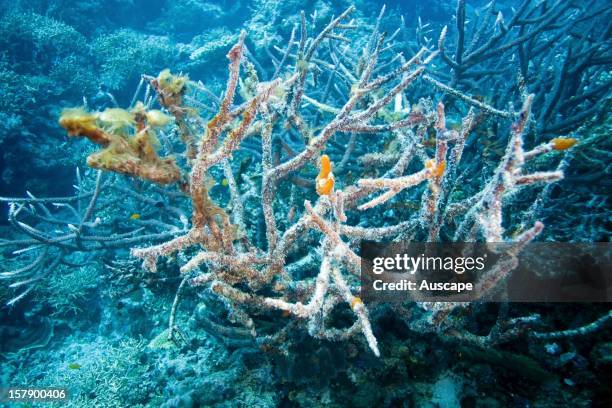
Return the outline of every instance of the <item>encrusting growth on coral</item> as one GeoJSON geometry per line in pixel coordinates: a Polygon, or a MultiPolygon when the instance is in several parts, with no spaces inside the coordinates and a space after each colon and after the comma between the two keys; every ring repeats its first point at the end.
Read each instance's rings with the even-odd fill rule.
{"type": "Polygon", "coordinates": [[[573,138],[555,138],[551,140],[552,146],[553,144],[554,149],[559,151],[568,149],[575,145],[577,142],[577,140],[573,138]]]}
{"type": "Polygon", "coordinates": [[[316,190],[319,195],[329,195],[333,192],[334,184],[335,180],[332,171],[332,165],[329,156],[323,154],[320,159],[321,165],[320,171],[316,179],[316,190]]]}
{"type": "Polygon", "coordinates": [[[100,112],[88,112],[83,108],[66,109],[62,113],[58,123],[67,130],[69,136],[75,137],[82,136],[103,147],[101,151],[91,154],[87,159],[87,163],[90,167],[129,175],[151,181],[160,184],[174,183],[180,179],[181,173],[173,157],[159,157],[156,152],[157,140],[154,133],[154,128],[164,126],[169,122],[169,118],[161,112],[155,110],[147,112],[142,105],[138,105],[131,111],[114,108],[110,108],[100,112]]]}
{"type": "Polygon", "coordinates": [[[425,167],[429,172],[429,177],[434,178],[441,178],[444,173],[444,171],[446,167],[446,163],[443,159],[440,163],[436,163],[435,160],[431,159],[427,161],[426,160],[425,167]]]}
{"type": "Polygon", "coordinates": [[[192,130],[188,124],[188,119],[195,117],[199,119],[194,110],[183,106],[183,99],[186,92],[189,79],[187,76],[177,75],[172,74],[168,68],[159,73],[158,77],[152,77],[144,74],[142,78],[148,80],[158,96],[158,100],[161,106],[169,111],[174,117],[179,130],[179,134],[183,143],[187,146],[187,151],[186,156],[190,159],[195,158],[196,150],[196,145],[195,136],[192,130]]]}

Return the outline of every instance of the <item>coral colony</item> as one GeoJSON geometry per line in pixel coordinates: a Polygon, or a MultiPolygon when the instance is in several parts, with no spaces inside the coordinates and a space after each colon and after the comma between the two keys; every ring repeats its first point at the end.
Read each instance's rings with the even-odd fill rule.
{"type": "MultiPolygon", "coordinates": [[[[195,246],[201,249],[180,268],[187,282],[193,285],[207,285],[237,311],[233,313],[256,337],[256,326],[250,314],[272,309],[283,310],[307,322],[310,335],[321,338],[340,339],[361,331],[375,355],[380,354],[363,302],[350,290],[351,279],[360,274],[360,259],[344,239],[381,239],[424,229],[429,240],[436,240],[448,206],[443,207],[440,198],[445,173],[450,174],[460,161],[464,144],[474,122],[474,113],[466,117],[459,131],[447,131],[443,104],[439,103],[435,112],[425,110],[406,119],[384,124],[376,124],[377,114],[416,79],[438,53],[424,48],[393,72],[373,76],[384,41],[382,34],[372,36],[373,47],[364,56],[358,78],[352,86],[350,97],[327,124],[310,139],[306,149],[282,164],[274,164],[272,157],[272,140],[276,126],[294,126],[306,135],[313,134],[312,124],[307,123],[300,110],[302,96],[309,91],[306,82],[309,64],[324,39],[338,36],[353,8],[349,8],[310,41],[301,40],[295,69],[285,77],[254,84],[252,96],[236,107],[232,106],[239,79],[246,31],[229,52],[229,79],[219,111],[208,123],[200,141],[195,142],[186,125],[179,125],[187,148],[197,144],[197,153],[189,161],[188,173],[182,178],[172,158],[160,159],[152,148],[151,133],[159,124],[159,111],[146,111],[141,103],[130,112],[114,109],[93,113],[70,109],[61,114],[60,123],[73,136],[83,136],[106,148],[88,158],[89,166],[123,173],[161,183],[189,180],[181,186],[190,195],[193,208],[191,227],[186,233],[159,245],[132,249],[132,255],[142,259],[147,270],[156,273],[158,257],[167,257],[195,246]],[[413,157],[402,157],[385,178],[359,180],[336,191],[330,158],[322,153],[328,140],[337,132],[373,133],[406,128],[427,127],[433,124],[436,131],[436,150],[433,158],[427,158],[419,172],[401,177],[413,157]],[[257,130],[261,135],[263,176],[260,193],[266,226],[267,248],[258,248],[237,228],[243,221],[236,222],[211,200],[205,181],[211,168],[217,165],[225,166],[227,179],[234,178],[228,161],[243,139],[257,130]],[[428,188],[422,198],[422,209],[418,216],[397,225],[379,228],[357,228],[347,225],[345,211],[356,207],[362,211],[381,205],[405,189],[427,182],[428,188]],[[279,231],[274,205],[279,182],[318,158],[321,170],[316,179],[316,190],[320,197],[315,204],[305,200],[303,215],[284,231],[279,231]],[[316,278],[305,282],[293,279],[283,270],[288,252],[303,233],[310,229],[318,230],[324,237],[318,251],[321,257],[320,271],[316,278]],[[345,331],[325,327],[327,313],[340,301],[348,302],[356,317],[356,323],[345,331]],[[374,94],[382,96],[359,110],[360,102],[374,94]],[[259,294],[265,287],[279,294],[269,297],[259,294]],[[359,205],[370,193],[376,197],[359,205]],[[197,272],[204,263],[207,267],[205,273],[197,272]],[[241,283],[250,290],[240,290],[241,283]]],[[[481,233],[488,242],[505,241],[502,223],[502,197],[522,185],[551,182],[563,177],[560,171],[522,174],[523,163],[559,143],[553,142],[524,153],[522,136],[530,113],[533,96],[529,95],[517,116],[506,153],[493,177],[471,203],[455,203],[454,217],[465,214],[456,234],[457,239],[472,238],[481,233]]],[[[188,118],[190,108],[182,104],[188,81],[164,71],[158,77],[149,79],[161,105],[173,114],[179,124],[188,118]]],[[[516,266],[508,259],[480,284],[491,289],[516,266]]],[[[512,241],[517,243],[516,251],[537,236],[544,226],[537,222],[512,241]]],[[[234,220],[242,220],[245,214],[233,213],[234,220]]],[[[569,147],[573,142],[564,140],[559,147],[569,147]]],[[[235,190],[233,202],[242,199],[235,190]]],[[[409,141],[405,141],[405,151],[410,153],[409,141]]],[[[171,317],[170,337],[175,328],[171,317]]]]}
{"type": "MultiPolygon", "coordinates": [[[[245,57],[245,31],[227,54],[229,61],[227,85],[217,113],[206,122],[183,98],[193,84],[187,77],[163,71],[156,77],[145,76],[162,108],[173,116],[186,152],[186,164],[180,169],[173,157],[158,157],[156,131],[168,125],[171,119],[160,110],[150,109],[141,102],[129,109],[110,108],[100,112],[90,112],[83,108],[66,109],[58,121],[71,137],[85,137],[103,149],[88,156],[87,164],[93,168],[120,173],[160,184],[176,183],[192,202],[191,223],[168,234],[177,236],[154,246],[133,245],[132,255],[143,260],[144,269],[157,273],[158,258],[198,249],[180,268],[184,277],[181,285],[208,286],[227,303],[235,320],[257,337],[257,326],[252,317],[275,309],[287,312],[308,326],[308,333],[317,338],[340,340],[361,332],[375,355],[381,354],[363,302],[354,293],[360,271],[360,259],[350,244],[356,241],[423,237],[430,241],[439,240],[440,229],[451,222],[456,225],[452,239],[460,241],[514,242],[517,246],[476,285],[490,291],[515,268],[517,252],[542,232],[544,225],[537,220],[514,237],[508,237],[502,224],[504,198],[523,186],[555,182],[564,176],[561,170],[524,172],[525,163],[551,150],[566,150],[577,142],[571,138],[556,138],[525,152],[523,136],[530,117],[534,95],[525,95],[520,111],[500,111],[477,101],[457,129],[447,129],[444,103],[421,102],[420,108],[397,120],[383,120],[390,104],[409,92],[410,85],[422,75],[444,47],[446,28],[441,32],[438,50],[423,48],[397,68],[385,72],[380,69],[380,59],[387,46],[385,35],[375,30],[361,57],[346,63],[357,68],[354,72],[345,71],[342,75],[352,82],[347,100],[335,107],[324,102],[328,96],[313,89],[308,77],[316,71],[338,70],[339,60],[351,58],[332,47],[349,40],[342,33],[354,29],[350,21],[353,6],[334,19],[315,36],[308,37],[304,14],[299,44],[287,46],[283,60],[296,53],[294,67],[278,71],[268,82],[259,81],[251,63],[245,57]],[[514,118],[506,150],[495,171],[476,195],[461,201],[448,200],[449,188],[455,183],[465,144],[481,114],[514,118]],[[338,131],[362,136],[393,131],[402,152],[387,172],[378,178],[360,178],[355,182],[335,181],[330,157],[325,154],[326,144],[338,131]],[[245,215],[230,159],[245,138],[260,138],[262,178],[258,193],[265,221],[266,242],[259,246],[245,231],[245,215]],[[384,204],[406,189],[425,184],[419,211],[394,225],[361,227],[347,223],[347,211],[364,212],[384,204]],[[277,209],[284,199],[278,196],[279,185],[298,173],[312,162],[321,168],[314,185],[319,198],[316,202],[304,201],[300,208],[293,208],[293,224],[280,228],[278,219],[288,217],[277,209]],[[318,276],[299,280],[297,267],[287,270],[286,258],[309,229],[322,234],[321,244],[305,256],[320,258],[318,276]],[[283,163],[273,156],[273,140],[277,134],[293,127],[308,141],[303,152],[291,152],[283,163]],[[231,191],[232,210],[229,214],[210,198],[207,181],[214,166],[223,169],[231,191]],[[326,326],[327,316],[337,303],[347,302],[355,315],[355,323],[344,330],[326,326]],[[431,158],[418,141],[429,128],[435,129],[435,149],[431,158]],[[331,113],[323,124],[309,121],[319,111],[331,113]],[[242,100],[237,105],[235,96],[239,81],[245,89],[242,100]],[[418,162],[423,169],[406,175],[406,170],[418,162]],[[192,130],[199,125],[205,129],[201,134],[192,130]]],[[[81,236],[101,190],[100,173],[86,214],[67,236],[54,237],[16,220],[25,203],[45,203],[35,199],[11,204],[10,217],[15,226],[33,238],[24,243],[41,245],[41,257],[24,269],[9,273],[16,278],[41,267],[48,246],[68,250],[89,243],[121,242],[122,238],[81,236]]],[[[174,316],[180,291],[170,317],[169,337],[174,337],[177,326],[174,316]]],[[[16,282],[13,287],[26,287],[42,276],[16,282]]],[[[447,91],[469,103],[474,101],[453,88],[447,91]]],[[[350,144],[344,156],[351,160],[350,144]]],[[[454,304],[438,307],[462,307],[454,304]]]]}
{"type": "MultiPolygon", "coordinates": [[[[154,76],[144,73],[131,105],[97,110],[87,106],[63,109],[58,122],[71,139],[84,138],[91,142],[87,165],[96,170],[94,181],[77,171],[77,194],[67,197],[1,199],[9,203],[8,220],[22,238],[1,241],[29,262],[0,274],[13,292],[7,304],[14,307],[61,265],[79,266],[70,254],[126,247],[142,267],[131,265],[130,279],[159,279],[176,263],[180,268],[180,283],[169,312],[167,339],[179,345],[187,336],[177,312],[187,286],[221,302],[227,309],[227,322],[210,319],[205,329],[228,344],[254,340],[262,349],[283,348],[295,327],[305,328],[311,337],[339,342],[361,335],[374,355],[383,356],[369,308],[358,296],[361,261],[358,249],[361,241],[483,242],[508,244],[498,262],[473,285],[482,294],[497,290],[517,266],[517,255],[548,227],[537,217],[550,192],[550,186],[564,178],[569,152],[582,142],[565,132],[582,119],[579,103],[567,98],[567,83],[560,80],[547,93],[527,93],[528,52],[544,52],[554,35],[535,51],[524,47],[571,6],[569,1],[543,11],[524,2],[509,21],[486,12],[482,26],[469,40],[465,31],[465,0],[457,4],[458,41],[454,53],[448,49],[446,27],[435,37],[421,23],[417,31],[419,50],[408,56],[392,50],[399,31],[388,35],[379,28],[384,8],[361,50],[349,45],[363,31],[352,18],[355,8],[351,6],[313,34],[304,12],[279,57],[273,59],[275,71],[265,76],[246,44],[249,34],[244,30],[227,52],[227,81],[221,98],[188,75],[165,70],[154,76]],[[471,93],[475,67],[494,61],[511,46],[521,46],[519,73],[506,74],[505,82],[519,80],[520,105],[512,106],[509,95],[495,103],[471,93]],[[485,166],[485,158],[465,157],[467,146],[488,137],[476,129],[483,123],[494,123],[506,137],[499,155],[480,179],[466,180],[462,170],[467,166],[485,166]],[[121,229],[107,216],[117,204],[108,198],[111,193],[139,200],[155,217],[130,216],[133,229],[121,229]],[[508,212],[514,196],[528,188],[536,191],[522,214],[508,212]],[[351,313],[351,325],[334,326],[333,312],[342,305],[351,313]],[[518,24],[524,32],[518,39],[507,40],[508,30],[518,24]],[[204,110],[195,95],[207,95],[212,102],[204,110]],[[560,152],[554,161],[541,159],[551,152],[560,152]],[[553,114],[559,108],[567,112],[563,120],[553,114]],[[530,129],[538,131],[538,137],[528,136],[530,129]],[[415,204],[407,211],[408,196],[415,204]],[[214,189],[222,184],[223,194],[214,189]]],[[[428,317],[418,322],[421,332],[434,332],[489,347],[523,335],[542,340],[585,335],[599,330],[612,320],[610,313],[581,328],[563,331],[527,330],[539,324],[537,315],[500,322],[487,334],[476,335],[462,328],[462,319],[443,321],[452,311],[469,307],[466,303],[419,303],[428,317]]],[[[106,266],[116,273],[130,263],[117,259],[106,266]]],[[[583,56],[567,52],[566,65],[583,56]]],[[[598,101],[591,109],[591,115],[603,107],[598,101]]],[[[566,75],[581,75],[568,67],[566,75]]]]}

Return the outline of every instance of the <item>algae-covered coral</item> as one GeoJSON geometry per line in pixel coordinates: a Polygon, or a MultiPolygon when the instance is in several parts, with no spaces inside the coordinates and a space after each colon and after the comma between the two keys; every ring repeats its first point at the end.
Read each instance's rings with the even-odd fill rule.
{"type": "Polygon", "coordinates": [[[101,112],[88,112],[82,108],[65,109],[62,113],[59,120],[60,125],[66,129],[69,135],[74,137],[82,136],[103,147],[101,151],[94,153],[87,158],[87,164],[91,167],[134,176],[161,184],[166,184],[178,181],[180,177],[180,170],[176,166],[172,157],[160,158],[156,152],[157,139],[154,134],[155,128],[165,125],[169,122],[169,118],[161,112],[156,110],[146,111],[142,105],[136,106],[131,112],[117,108],[108,108],[101,112]]]}
{"type": "MultiPolygon", "coordinates": [[[[473,3],[436,1],[437,20],[428,21],[414,13],[428,7],[421,1],[389,8],[370,2],[356,4],[269,2],[227,5],[196,1],[176,1],[148,9],[148,20],[126,29],[113,20],[97,32],[84,34],[62,22],[61,2],[46,12],[15,7],[2,18],[1,30],[18,32],[42,50],[49,48],[39,29],[27,25],[28,14],[70,40],[46,51],[61,60],[90,67],[102,84],[87,83],[81,95],[59,92],[43,128],[56,127],[52,136],[36,138],[35,153],[60,140],[68,153],[58,166],[71,167],[64,192],[28,187],[24,198],[6,198],[9,224],[2,229],[3,332],[25,334],[3,342],[2,386],[68,386],[73,406],[477,406],[597,404],[609,397],[610,308],[600,305],[433,302],[368,303],[360,295],[361,241],[482,242],[507,244],[509,249],[490,272],[473,283],[484,294],[496,292],[514,272],[520,252],[534,240],[609,240],[609,203],[600,181],[607,175],[609,109],[609,8],[604,2],[540,1],[473,3]],[[182,19],[210,16],[207,27],[182,19]],[[58,366],[53,373],[41,369],[49,364],[58,366]]],[[[28,111],[32,68],[0,62],[13,102],[4,101],[14,130],[34,115],[28,111]]],[[[27,60],[15,50],[15,40],[9,40],[3,61],[27,60]]],[[[108,18],[121,20],[138,1],[108,18]]],[[[64,19],[81,28],[67,9],[64,19]]],[[[58,78],[71,70],[53,71],[58,78]]]]}

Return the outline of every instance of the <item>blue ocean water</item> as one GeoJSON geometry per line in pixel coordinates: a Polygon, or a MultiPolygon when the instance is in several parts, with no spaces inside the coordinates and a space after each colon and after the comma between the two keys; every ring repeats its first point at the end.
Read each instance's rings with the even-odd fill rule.
{"type": "MultiPolygon", "coordinates": [[[[610,243],[611,6],[605,1],[528,0],[290,1],[113,0],[65,1],[0,1],[0,404],[11,406],[148,407],[403,407],[608,406],[612,401],[612,312],[607,302],[558,303],[472,302],[364,302],[360,293],[360,242],[503,242],[513,248],[508,261],[474,282],[485,292],[501,290],[516,267],[512,262],[530,242],[610,243]]],[[[583,257],[581,281],[609,289],[611,278],[583,257]]],[[[541,263],[541,279],[559,279],[567,274],[552,255],[541,263]]]]}

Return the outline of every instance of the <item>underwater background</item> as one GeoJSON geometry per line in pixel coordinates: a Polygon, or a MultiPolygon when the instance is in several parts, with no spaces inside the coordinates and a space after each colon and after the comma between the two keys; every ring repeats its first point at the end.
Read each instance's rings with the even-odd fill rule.
{"type": "Polygon", "coordinates": [[[412,302],[364,305],[357,295],[360,282],[347,272],[360,240],[610,242],[611,163],[612,5],[606,0],[556,0],[252,1],[101,1],[0,1],[0,387],[66,387],[69,400],[38,405],[89,407],[342,407],[505,407],[612,406],[612,309],[609,303],[476,303],[445,307],[412,302]],[[376,200],[383,178],[391,196],[364,206],[366,196],[376,200]],[[324,152],[331,159],[333,174],[318,163],[324,152]],[[400,178],[420,174],[418,183],[400,178]]]}

